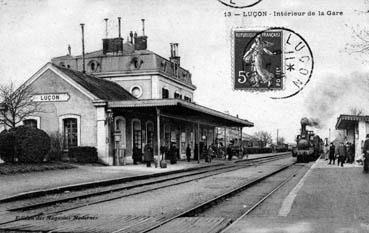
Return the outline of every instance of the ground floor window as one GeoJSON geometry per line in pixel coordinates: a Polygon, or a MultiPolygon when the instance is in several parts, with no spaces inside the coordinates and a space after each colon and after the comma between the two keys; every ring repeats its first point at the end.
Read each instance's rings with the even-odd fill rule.
{"type": "Polygon", "coordinates": [[[26,126],[32,128],[37,128],[37,120],[35,119],[27,119],[23,121],[24,126],[26,126]]]}
{"type": "Polygon", "coordinates": [[[63,127],[64,149],[68,149],[72,147],[78,146],[78,130],[77,119],[75,118],[67,118],[63,119],[63,127]]]}

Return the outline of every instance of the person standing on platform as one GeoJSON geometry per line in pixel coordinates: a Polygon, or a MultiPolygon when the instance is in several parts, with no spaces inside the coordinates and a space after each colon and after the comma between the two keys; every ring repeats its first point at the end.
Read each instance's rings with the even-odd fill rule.
{"type": "Polygon", "coordinates": [[[186,149],[186,153],[187,161],[190,162],[191,156],[191,149],[189,144],[188,144],[186,149]]]}
{"type": "Polygon", "coordinates": [[[366,140],[365,140],[363,148],[364,158],[364,173],[368,173],[369,171],[369,134],[366,135],[366,140]]]}
{"type": "Polygon", "coordinates": [[[137,146],[134,146],[133,149],[133,156],[132,154],[133,164],[136,165],[137,165],[137,162],[140,161],[140,153],[141,155],[140,151],[137,146]]]}
{"type": "Polygon", "coordinates": [[[329,164],[331,164],[333,160],[333,165],[335,164],[335,147],[333,143],[330,144],[329,153],[329,164]]]}
{"type": "Polygon", "coordinates": [[[343,142],[341,142],[338,147],[337,149],[338,161],[338,165],[339,167],[341,163],[341,167],[343,167],[343,165],[346,159],[346,147],[343,142]]]}
{"type": "Polygon", "coordinates": [[[147,166],[147,167],[151,167],[151,163],[153,160],[153,153],[152,148],[150,144],[146,144],[144,148],[144,160],[147,166]]]}
{"type": "Polygon", "coordinates": [[[228,160],[232,160],[232,149],[230,145],[228,145],[227,150],[228,160]]]}

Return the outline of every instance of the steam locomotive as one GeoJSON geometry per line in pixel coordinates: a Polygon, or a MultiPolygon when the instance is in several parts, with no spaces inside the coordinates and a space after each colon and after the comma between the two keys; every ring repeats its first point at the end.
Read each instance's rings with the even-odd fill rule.
{"type": "Polygon", "coordinates": [[[311,125],[309,126],[314,126],[307,118],[303,118],[301,121],[301,131],[299,135],[297,135],[296,142],[297,142],[297,146],[292,150],[292,155],[297,158],[297,162],[302,162],[306,163],[312,161],[313,161],[319,158],[323,150],[324,143],[322,139],[317,135],[315,135],[313,131],[308,131],[305,126],[311,125]]]}

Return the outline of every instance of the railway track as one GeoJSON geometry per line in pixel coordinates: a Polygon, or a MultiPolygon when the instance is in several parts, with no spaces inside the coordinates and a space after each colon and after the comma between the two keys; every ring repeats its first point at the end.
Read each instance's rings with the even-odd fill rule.
{"type": "MultiPolygon", "coordinates": [[[[235,223],[249,214],[260,205],[268,198],[282,187],[296,175],[298,171],[294,172],[286,178],[273,187],[272,191],[269,191],[249,207],[250,208],[245,209],[241,215],[235,219],[230,219],[226,216],[220,218],[218,213],[216,218],[210,217],[203,213],[207,211],[208,209],[218,205],[224,201],[231,198],[235,195],[244,191],[253,186],[294,166],[295,162],[286,166],[284,166],[270,173],[249,182],[230,191],[224,193],[212,199],[186,210],[179,214],[163,221],[151,227],[139,232],[142,233],[152,232],[150,233],[169,232],[175,233],[190,232],[183,226],[192,227],[195,232],[225,232],[229,228],[230,224],[235,223]],[[216,223],[211,223],[212,230],[203,227],[201,231],[196,230],[196,224],[204,225],[208,228],[210,226],[203,223],[204,219],[208,222],[213,220],[216,223]],[[196,218],[201,214],[202,218],[196,218]],[[190,221],[191,217],[194,221],[190,221]]],[[[123,232],[118,230],[113,233],[123,232]]]]}
{"type": "MultiPolygon", "coordinates": [[[[58,214],[65,211],[79,208],[87,205],[91,205],[120,198],[171,186],[177,185],[204,178],[244,168],[250,166],[258,165],[290,156],[290,154],[283,154],[285,155],[263,157],[256,159],[242,161],[234,164],[210,169],[203,169],[195,171],[185,172],[178,174],[174,174],[164,177],[158,177],[145,181],[130,182],[124,185],[120,184],[114,187],[102,187],[104,188],[92,191],[94,192],[80,193],[67,197],[69,194],[64,194],[54,200],[49,200],[51,197],[46,198],[47,200],[41,200],[46,196],[39,197],[36,202],[33,198],[15,202],[3,203],[7,205],[7,211],[19,213],[22,212],[29,213],[27,217],[33,216],[58,214]],[[67,202],[70,204],[65,207],[61,207],[51,210],[44,208],[50,206],[59,205],[67,202]],[[142,188],[130,193],[126,192],[138,188],[142,188]],[[80,201],[84,199],[89,201],[80,201]]],[[[288,165],[269,174],[230,191],[199,205],[176,216],[164,220],[139,232],[149,232],[159,227],[176,219],[187,216],[194,216],[218,202],[262,181],[263,180],[286,169],[292,165],[288,165]]],[[[23,220],[19,217],[18,219],[1,223],[0,225],[8,223],[23,220]]]]}
{"type": "MultiPolygon", "coordinates": [[[[239,161],[236,164],[221,166],[214,168],[208,167],[204,169],[180,173],[181,174],[172,174],[168,176],[135,182],[129,182],[129,184],[121,184],[103,187],[71,192],[62,192],[58,194],[47,195],[43,195],[39,197],[34,197],[30,199],[21,200],[8,204],[6,207],[8,211],[25,211],[67,202],[89,198],[113,193],[114,192],[126,191],[131,189],[173,181],[172,183],[161,185],[125,195],[119,194],[113,197],[109,197],[99,202],[107,201],[126,196],[150,191],[166,187],[180,184],[228,172],[243,168],[248,166],[252,166],[276,160],[287,156],[287,154],[269,157],[263,157],[249,160],[239,161]]],[[[94,204],[93,202],[88,204],[94,204]]]]}

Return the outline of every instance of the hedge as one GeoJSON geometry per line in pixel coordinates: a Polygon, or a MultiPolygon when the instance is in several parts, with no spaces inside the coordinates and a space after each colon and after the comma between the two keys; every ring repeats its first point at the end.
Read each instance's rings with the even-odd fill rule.
{"type": "Polygon", "coordinates": [[[14,131],[10,131],[4,130],[0,133],[0,157],[4,162],[11,163],[15,162],[15,155],[14,146],[15,140],[14,131]]]}
{"type": "Polygon", "coordinates": [[[25,126],[20,126],[15,129],[15,154],[19,162],[30,163],[39,162],[43,162],[50,150],[50,139],[47,133],[40,129],[33,128],[25,126]]]}
{"type": "Polygon", "coordinates": [[[23,163],[34,163],[43,162],[50,149],[50,139],[46,132],[42,130],[29,127],[25,126],[20,126],[13,129],[6,131],[0,132],[0,153],[1,159],[7,162],[15,162],[15,161],[23,163]]]}
{"type": "Polygon", "coordinates": [[[75,147],[69,148],[68,153],[69,158],[73,161],[81,163],[93,163],[98,162],[98,160],[97,151],[95,147],[82,146],[80,147],[75,147]]]}

